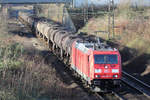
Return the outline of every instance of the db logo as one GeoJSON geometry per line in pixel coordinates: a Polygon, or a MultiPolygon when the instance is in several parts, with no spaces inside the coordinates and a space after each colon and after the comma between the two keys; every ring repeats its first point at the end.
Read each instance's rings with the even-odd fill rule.
{"type": "Polygon", "coordinates": [[[109,70],[104,70],[104,73],[109,73],[109,70]]]}

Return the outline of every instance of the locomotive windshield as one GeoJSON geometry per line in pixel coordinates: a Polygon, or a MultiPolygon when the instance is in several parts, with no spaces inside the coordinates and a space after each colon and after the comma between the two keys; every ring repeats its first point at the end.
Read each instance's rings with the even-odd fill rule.
{"type": "Polygon", "coordinates": [[[95,64],[118,64],[118,62],[117,55],[94,55],[95,64]]]}

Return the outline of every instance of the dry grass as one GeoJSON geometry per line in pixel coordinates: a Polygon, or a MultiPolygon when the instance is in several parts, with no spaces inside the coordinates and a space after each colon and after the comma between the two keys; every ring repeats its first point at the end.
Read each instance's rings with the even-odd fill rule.
{"type": "Polygon", "coordinates": [[[45,64],[43,57],[40,57],[38,53],[37,55],[36,53],[29,56],[28,53],[24,53],[22,47],[18,44],[11,44],[5,47],[1,47],[0,52],[1,50],[0,57],[0,76],[1,74],[0,81],[1,81],[0,86],[0,99],[5,100],[30,100],[32,99],[45,97],[53,99],[59,99],[59,100],[64,98],[69,100],[69,98],[74,98],[75,94],[73,90],[68,88],[64,85],[62,81],[60,81],[56,73],[57,73],[56,70],[49,65],[45,64]]]}

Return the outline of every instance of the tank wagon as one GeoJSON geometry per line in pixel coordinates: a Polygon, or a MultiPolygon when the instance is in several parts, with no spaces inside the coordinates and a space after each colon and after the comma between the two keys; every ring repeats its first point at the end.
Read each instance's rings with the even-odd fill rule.
{"type": "Polygon", "coordinates": [[[120,81],[122,73],[121,61],[121,57],[119,51],[103,43],[97,42],[89,42],[90,38],[88,37],[87,36],[85,40],[84,37],[80,35],[78,35],[68,30],[59,24],[44,18],[36,18],[36,17],[29,14],[20,12],[19,15],[19,20],[24,24],[28,26],[33,30],[36,35],[41,37],[46,41],[53,52],[59,57],[67,64],[71,66],[70,67],[73,71],[77,73],[80,78],[88,85],[92,88],[92,90],[96,92],[103,91],[110,91],[119,87],[120,87],[120,81]]]}

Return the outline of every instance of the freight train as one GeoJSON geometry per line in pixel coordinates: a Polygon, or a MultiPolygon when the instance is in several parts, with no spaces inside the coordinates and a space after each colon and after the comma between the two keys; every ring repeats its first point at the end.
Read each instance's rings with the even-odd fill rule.
{"type": "Polygon", "coordinates": [[[27,26],[33,30],[36,35],[42,37],[47,43],[53,52],[62,59],[67,63],[65,64],[69,64],[71,69],[76,73],[77,73],[80,78],[89,86],[90,86],[93,91],[97,92],[104,91],[102,92],[110,91],[112,90],[120,87],[120,80],[122,76],[121,58],[120,54],[118,50],[107,45],[101,42],[100,41],[96,42],[89,37],[85,37],[70,31],[61,25],[53,21],[49,20],[45,18],[39,18],[33,15],[27,13],[21,12],[19,12],[19,21],[20,21],[27,26]]]}

